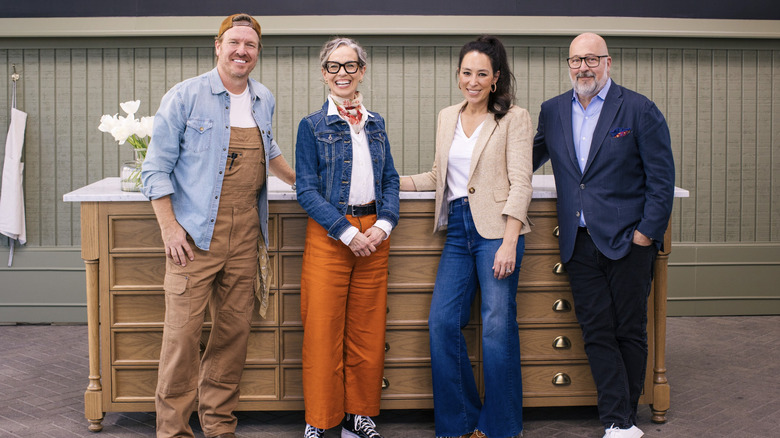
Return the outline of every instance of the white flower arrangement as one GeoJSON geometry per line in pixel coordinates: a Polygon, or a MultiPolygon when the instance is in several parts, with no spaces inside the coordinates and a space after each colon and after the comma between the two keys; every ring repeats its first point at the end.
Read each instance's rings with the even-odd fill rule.
{"type": "Polygon", "coordinates": [[[98,128],[102,132],[110,133],[120,146],[127,141],[134,149],[138,158],[142,160],[145,158],[147,148],[152,133],[154,117],[142,117],[140,120],[134,117],[140,105],[140,100],[124,102],[120,104],[121,109],[127,114],[126,118],[117,114],[111,116],[107,114],[102,116],[98,128]]]}
{"type": "Polygon", "coordinates": [[[141,164],[145,158],[149,142],[152,134],[154,117],[142,117],[140,120],[134,117],[140,106],[140,100],[121,103],[120,107],[128,116],[120,116],[116,114],[112,116],[107,114],[102,116],[98,128],[102,132],[110,133],[119,144],[129,143],[133,148],[136,161],[134,166],[130,166],[128,171],[123,168],[121,177],[123,190],[138,191],[141,186],[140,176],[141,170],[141,164]]]}

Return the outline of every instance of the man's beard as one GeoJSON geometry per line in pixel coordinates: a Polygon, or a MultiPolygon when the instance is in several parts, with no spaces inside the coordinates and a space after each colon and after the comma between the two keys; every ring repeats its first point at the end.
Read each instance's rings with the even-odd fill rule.
{"type": "Polygon", "coordinates": [[[599,84],[594,73],[589,71],[587,72],[582,72],[578,73],[575,77],[571,79],[573,89],[574,89],[578,96],[587,97],[592,97],[596,95],[603,88],[603,84],[599,84]],[[587,85],[581,84],[577,79],[586,77],[593,78],[592,84],[587,85]]]}

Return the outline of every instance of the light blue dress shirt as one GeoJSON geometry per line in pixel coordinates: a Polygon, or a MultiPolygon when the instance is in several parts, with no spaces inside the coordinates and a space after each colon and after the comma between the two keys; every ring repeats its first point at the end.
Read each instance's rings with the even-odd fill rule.
{"type": "MultiPolygon", "coordinates": [[[[612,82],[610,77],[605,85],[600,91],[590,102],[586,108],[583,108],[578,98],[576,91],[572,91],[572,131],[575,150],[581,172],[583,172],[587,163],[595,129],[606,97],[612,82]]],[[[585,227],[586,223],[583,210],[580,213],[580,226],[585,227]]]]}

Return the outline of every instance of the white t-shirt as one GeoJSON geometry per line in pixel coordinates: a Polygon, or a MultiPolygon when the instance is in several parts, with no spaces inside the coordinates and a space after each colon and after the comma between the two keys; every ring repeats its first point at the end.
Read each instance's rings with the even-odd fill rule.
{"type": "Polygon", "coordinates": [[[459,114],[452,143],[449,152],[447,168],[447,202],[467,196],[467,187],[471,162],[473,151],[482,128],[484,121],[476,128],[470,137],[466,136],[461,124],[461,119],[459,114]]]}
{"type": "Polygon", "coordinates": [[[256,127],[257,125],[252,115],[252,101],[248,85],[241,94],[235,94],[228,92],[230,99],[230,126],[242,128],[249,128],[256,127]]]}

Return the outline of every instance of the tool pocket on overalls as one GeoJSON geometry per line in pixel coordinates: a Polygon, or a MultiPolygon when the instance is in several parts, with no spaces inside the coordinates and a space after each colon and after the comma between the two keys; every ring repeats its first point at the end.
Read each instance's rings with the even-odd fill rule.
{"type": "Polygon", "coordinates": [[[186,293],[189,279],[188,275],[182,274],[166,273],[164,280],[165,302],[165,323],[175,328],[181,328],[190,320],[190,309],[191,299],[190,294],[186,293]]]}

